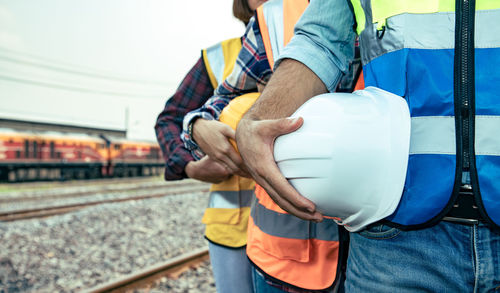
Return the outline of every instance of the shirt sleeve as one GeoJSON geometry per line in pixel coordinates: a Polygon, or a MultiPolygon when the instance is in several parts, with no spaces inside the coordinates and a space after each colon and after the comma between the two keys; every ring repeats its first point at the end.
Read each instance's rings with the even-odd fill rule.
{"type": "Polygon", "coordinates": [[[253,92],[257,92],[257,84],[266,85],[272,73],[267,57],[258,24],[255,20],[256,19],[252,17],[242,38],[242,48],[238,55],[236,63],[232,72],[221,85],[217,87],[212,98],[209,99],[202,107],[187,114],[184,119],[183,130],[181,137],[187,149],[191,151],[194,157],[198,158],[204,155],[202,151],[193,139],[190,126],[196,119],[201,118],[209,120],[218,119],[223,108],[234,98],[243,94],[253,92]]]}
{"type": "Polygon", "coordinates": [[[349,65],[354,56],[354,43],[356,35],[354,28],[354,15],[348,3],[350,1],[342,0],[311,0],[309,5],[302,16],[297,23],[294,30],[294,36],[285,48],[274,66],[278,66],[282,60],[287,58],[296,60],[304,64],[316,74],[323,82],[330,92],[334,92],[339,81],[343,74],[347,73],[349,69],[349,65]]]}
{"type": "Polygon", "coordinates": [[[155,127],[156,135],[166,163],[164,176],[166,180],[176,180],[186,178],[187,176],[184,171],[186,164],[194,159],[190,151],[185,148],[183,143],[180,138],[180,134],[182,130],[182,122],[185,115],[190,111],[201,107],[212,95],[214,89],[210,82],[209,77],[202,58],[200,58],[187,74],[174,94],[166,103],[163,110],[159,115],[155,127]]]}

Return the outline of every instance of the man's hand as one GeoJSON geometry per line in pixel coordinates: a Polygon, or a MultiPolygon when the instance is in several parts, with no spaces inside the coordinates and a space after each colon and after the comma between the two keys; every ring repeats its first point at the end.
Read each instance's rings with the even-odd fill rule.
{"type": "Polygon", "coordinates": [[[185,172],[189,178],[195,179],[206,182],[213,183],[219,183],[227,179],[232,175],[230,171],[226,169],[226,167],[218,163],[207,156],[204,156],[201,160],[197,161],[192,161],[187,164],[185,168],[185,172]]]}
{"type": "Polygon", "coordinates": [[[241,158],[229,141],[229,139],[235,139],[235,131],[229,126],[217,120],[207,120],[200,118],[195,121],[193,127],[193,138],[203,151],[207,155],[213,160],[222,165],[225,166],[230,173],[245,177],[250,177],[250,176],[245,167],[241,158]]]}
{"type": "Polygon", "coordinates": [[[249,171],[256,182],[263,187],[274,201],[278,205],[287,212],[305,220],[322,221],[322,215],[315,211],[315,205],[309,200],[300,195],[288,182],[281,173],[274,160],[273,151],[275,137],[295,131],[303,124],[303,118],[289,119],[284,119],[254,121],[247,119],[240,120],[237,130],[237,144],[249,171]]]}
{"type": "Polygon", "coordinates": [[[274,160],[273,151],[274,141],[278,136],[295,131],[303,124],[303,118],[291,119],[284,119],[292,114],[301,105],[312,97],[328,91],[322,81],[307,67],[302,63],[289,59],[285,59],[281,63],[267,85],[262,94],[249,111],[244,115],[237,128],[236,137],[238,148],[249,172],[258,184],[264,188],[277,205],[289,213],[306,220],[321,221],[323,216],[317,212],[313,203],[299,194],[281,173],[274,160]]]}

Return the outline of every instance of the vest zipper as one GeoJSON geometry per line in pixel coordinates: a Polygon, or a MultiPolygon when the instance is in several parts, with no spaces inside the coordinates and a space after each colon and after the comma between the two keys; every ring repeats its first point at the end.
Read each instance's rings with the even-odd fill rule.
{"type": "Polygon", "coordinates": [[[474,144],[475,89],[474,74],[474,31],[475,9],[475,0],[456,0],[455,48],[454,71],[454,95],[455,111],[457,154],[457,167],[454,192],[456,197],[461,185],[468,184],[464,179],[470,175],[471,179],[476,179],[475,167],[474,144]]]}

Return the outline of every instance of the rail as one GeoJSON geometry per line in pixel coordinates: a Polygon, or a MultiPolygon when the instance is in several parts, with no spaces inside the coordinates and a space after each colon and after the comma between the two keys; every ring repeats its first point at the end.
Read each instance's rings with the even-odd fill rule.
{"type": "Polygon", "coordinates": [[[175,187],[184,186],[188,184],[194,185],[199,184],[197,185],[205,184],[197,181],[190,182],[184,181],[179,181],[177,182],[159,182],[158,184],[147,186],[130,186],[130,184],[125,184],[115,185],[118,187],[107,187],[99,189],[89,190],[85,191],[69,192],[55,193],[57,194],[41,195],[38,194],[34,195],[19,195],[6,197],[4,196],[0,196],[0,203],[8,203],[24,201],[41,200],[53,199],[70,198],[81,197],[96,194],[104,193],[127,192],[142,190],[160,189],[171,188],[175,187]]]}
{"type": "Polygon", "coordinates": [[[147,199],[193,192],[208,192],[208,185],[197,185],[193,186],[187,186],[157,193],[145,195],[127,197],[101,200],[89,202],[71,204],[28,209],[9,211],[0,213],[0,221],[12,221],[25,219],[45,217],[69,212],[89,206],[110,203],[122,202],[126,201],[147,199]]]}
{"type": "Polygon", "coordinates": [[[140,271],[95,287],[82,292],[94,293],[111,292],[129,292],[133,290],[151,286],[154,282],[154,281],[166,276],[173,274],[175,276],[181,272],[209,258],[208,249],[205,247],[196,250],[190,253],[183,254],[165,262],[153,266],[140,271]]]}

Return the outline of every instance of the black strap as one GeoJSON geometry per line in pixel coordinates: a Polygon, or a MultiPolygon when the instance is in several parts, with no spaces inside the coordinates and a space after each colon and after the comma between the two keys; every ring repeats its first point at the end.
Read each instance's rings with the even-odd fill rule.
{"type": "Polygon", "coordinates": [[[475,203],[474,196],[472,189],[468,186],[462,186],[459,193],[458,197],[449,213],[445,216],[454,218],[465,219],[470,219],[481,220],[482,218],[480,215],[479,210],[475,203]]]}

